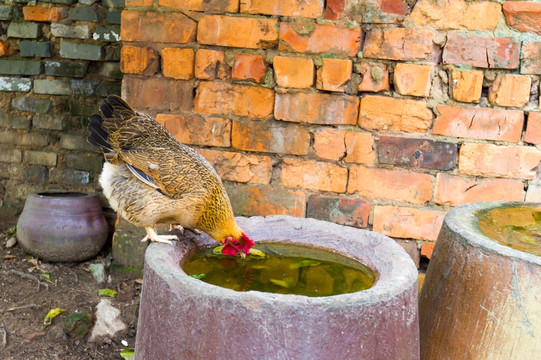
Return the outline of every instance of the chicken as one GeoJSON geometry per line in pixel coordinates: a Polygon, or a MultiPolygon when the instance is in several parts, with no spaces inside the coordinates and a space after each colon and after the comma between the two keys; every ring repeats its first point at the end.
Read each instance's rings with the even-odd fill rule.
{"type": "Polygon", "coordinates": [[[244,257],[250,250],[254,243],[239,227],[236,223],[228,195],[218,175],[209,162],[193,149],[177,141],[165,128],[149,115],[135,111],[123,100],[118,96],[110,95],[100,105],[101,115],[92,115],[88,129],[88,142],[100,148],[106,159],[99,180],[103,192],[113,209],[133,225],[145,227],[147,235],[143,240],[167,243],[178,237],[174,235],[158,235],[153,227],[157,224],[163,223],[179,229],[202,230],[219,243],[223,243],[222,254],[233,255],[239,253],[244,257]]]}

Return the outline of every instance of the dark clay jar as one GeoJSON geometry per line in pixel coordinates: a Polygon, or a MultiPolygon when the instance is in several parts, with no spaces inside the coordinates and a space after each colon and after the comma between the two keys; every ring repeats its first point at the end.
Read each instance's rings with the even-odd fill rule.
{"type": "Polygon", "coordinates": [[[17,238],[24,249],[29,253],[43,260],[62,262],[77,262],[93,257],[101,250],[107,238],[108,228],[100,203],[96,194],[84,192],[66,191],[45,191],[30,194],[27,199],[24,208],[17,225],[17,238]]]}

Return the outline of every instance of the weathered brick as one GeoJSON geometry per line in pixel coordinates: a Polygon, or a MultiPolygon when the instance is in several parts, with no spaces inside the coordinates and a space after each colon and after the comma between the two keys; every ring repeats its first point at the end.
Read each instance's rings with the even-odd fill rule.
{"type": "Polygon", "coordinates": [[[12,148],[5,148],[0,151],[0,162],[9,163],[20,163],[22,160],[22,153],[20,150],[12,148]]]}
{"type": "Polygon", "coordinates": [[[149,108],[154,111],[167,110],[165,111],[191,110],[193,102],[193,88],[191,83],[172,79],[154,78],[141,79],[127,74],[123,79],[122,86],[122,93],[125,98],[134,108],[141,109],[149,108]]]}
{"type": "Polygon", "coordinates": [[[91,60],[95,61],[101,59],[103,55],[103,50],[102,46],[94,44],[76,43],[63,41],[60,45],[60,56],[64,58],[75,59],[91,60]]]}
{"type": "Polygon", "coordinates": [[[511,27],[519,31],[526,32],[530,32],[541,36],[541,3],[526,1],[506,1],[503,6],[503,12],[505,16],[506,23],[511,27]]]}
{"type": "Polygon", "coordinates": [[[86,69],[87,65],[83,62],[61,61],[46,61],[44,66],[44,70],[46,75],[55,76],[76,77],[80,78],[86,76],[86,69]]]}
{"type": "Polygon", "coordinates": [[[49,22],[57,22],[61,20],[66,17],[68,13],[66,7],[53,7],[31,6],[26,6],[22,9],[23,11],[24,19],[28,21],[49,22]]]}
{"type": "Polygon", "coordinates": [[[99,86],[100,82],[82,80],[76,79],[78,80],[72,80],[70,81],[70,85],[72,89],[74,95],[91,96],[96,96],[98,84],[99,86]]]}
{"type": "Polygon", "coordinates": [[[28,22],[10,22],[8,27],[7,34],[8,38],[17,38],[36,39],[40,36],[41,32],[40,26],[38,23],[28,22]]]}
{"type": "Polygon", "coordinates": [[[359,23],[386,23],[393,24],[402,22],[409,11],[409,8],[406,0],[383,0],[379,1],[365,0],[326,0],[325,18],[331,20],[353,20],[359,23]]]}
{"type": "Polygon", "coordinates": [[[362,79],[358,87],[358,91],[369,92],[373,92],[386,91],[390,90],[389,77],[389,73],[388,68],[386,64],[377,64],[364,62],[358,65],[358,72],[362,75],[362,79]]]}
{"type": "Polygon", "coordinates": [[[528,118],[526,130],[524,137],[524,141],[530,143],[537,145],[541,145],[541,113],[537,112],[531,112],[528,114],[528,118]]]}
{"type": "MultiPolygon", "coordinates": [[[[237,13],[239,9],[239,1],[235,0],[193,0],[189,1],[167,0],[159,0],[159,5],[162,6],[176,9],[185,10],[208,12],[218,12],[237,13]]],[[[153,4],[151,0],[150,3],[146,5],[138,5],[141,6],[149,6],[153,4]]]]}
{"type": "Polygon", "coordinates": [[[427,29],[418,29],[394,28],[386,30],[382,30],[375,28],[367,34],[363,49],[363,57],[368,58],[409,61],[414,60],[419,60],[436,61],[439,57],[440,51],[433,41],[436,35],[434,31],[427,29]]]}
{"type": "Polygon", "coordinates": [[[278,41],[277,19],[265,19],[249,17],[236,17],[217,15],[205,15],[198,21],[197,41],[201,44],[223,46],[259,49],[274,47],[278,41]],[[243,33],[243,37],[238,35],[243,33]]]}
{"type": "Polygon", "coordinates": [[[198,149],[198,152],[206,158],[216,170],[221,179],[243,183],[259,184],[266,185],[270,183],[272,168],[272,160],[271,156],[236,153],[238,152],[223,151],[211,149],[198,149]]]}
{"type": "Polygon", "coordinates": [[[273,15],[294,17],[319,18],[323,13],[324,1],[320,0],[305,0],[301,1],[297,0],[281,0],[277,1],[259,0],[240,0],[240,13],[256,14],[273,15]]]}
{"type": "Polygon", "coordinates": [[[524,197],[524,187],[522,182],[517,180],[501,179],[486,180],[477,182],[475,178],[469,178],[443,173],[439,173],[436,177],[436,186],[434,196],[434,201],[439,204],[451,206],[456,206],[467,203],[485,201],[522,201],[524,197]]]}
{"type": "Polygon", "coordinates": [[[279,50],[284,51],[307,53],[328,53],[338,55],[355,56],[360,49],[360,44],[362,31],[360,27],[349,28],[344,26],[338,25],[306,23],[294,23],[280,22],[279,50]]]}
{"type": "Polygon", "coordinates": [[[304,123],[327,125],[355,125],[359,106],[359,99],[353,96],[349,96],[318,93],[277,93],[275,101],[274,117],[279,120],[304,123]]]}
{"type": "Polygon", "coordinates": [[[97,26],[94,31],[93,36],[92,34],[92,39],[97,41],[112,42],[119,42],[120,40],[120,27],[116,26],[97,26]]]}
{"type": "Polygon", "coordinates": [[[28,116],[12,114],[10,113],[2,113],[0,116],[0,125],[10,128],[18,129],[22,129],[29,130],[30,128],[31,122],[28,116]]]}
{"type": "Polygon", "coordinates": [[[194,60],[195,54],[193,49],[165,48],[161,50],[162,64],[162,73],[165,77],[183,80],[188,80],[194,77],[194,60]]]}
{"type": "Polygon", "coordinates": [[[306,213],[306,217],[308,217],[331,222],[339,224],[363,228],[368,226],[368,219],[371,207],[370,202],[361,199],[337,197],[321,195],[311,195],[308,199],[306,213]]]}
{"type": "Polygon", "coordinates": [[[4,5],[0,5],[0,20],[3,21],[10,20],[18,18],[20,18],[23,16],[22,12],[20,8],[16,6],[4,5]]]}
{"type": "Polygon", "coordinates": [[[394,206],[382,206],[378,205],[374,207],[373,230],[388,236],[399,238],[410,238],[420,240],[436,241],[444,219],[445,213],[440,211],[394,206]]]}
{"type": "Polygon", "coordinates": [[[527,202],[535,202],[540,203],[541,201],[541,186],[537,185],[532,185],[532,184],[528,186],[528,187],[525,200],[527,202]]]}
{"type": "MultiPolygon", "coordinates": [[[[123,8],[125,5],[125,0],[102,0],[102,4],[107,8],[111,9],[112,8],[123,8]]],[[[92,0],[86,0],[89,1],[94,1],[92,0]]]]}
{"type": "Polygon", "coordinates": [[[195,77],[199,79],[209,80],[220,79],[226,79],[229,71],[229,69],[225,61],[225,55],[224,51],[220,51],[205,49],[200,49],[196,52],[195,59],[195,70],[194,68],[195,77]]]}
{"type": "Polygon", "coordinates": [[[274,102],[274,91],[267,88],[243,85],[234,85],[226,83],[210,82],[203,82],[199,85],[194,102],[194,110],[200,113],[217,114],[244,116],[256,118],[265,118],[272,113],[274,102]]]}
{"type": "Polygon", "coordinates": [[[312,59],[308,58],[283,56],[275,56],[273,59],[273,64],[276,81],[279,87],[294,88],[308,88],[312,86],[314,81],[314,64],[312,59]]]}
{"type": "Polygon", "coordinates": [[[102,168],[103,163],[104,159],[100,154],[92,155],[81,154],[73,153],[67,153],[66,156],[66,163],[69,168],[80,170],[85,170],[90,172],[95,173],[99,172],[102,168]]]}
{"type": "Polygon", "coordinates": [[[59,130],[63,130],[64,127],[67,121],[66,116],[61,115],[36,114],[32,119],[32,126],[35,128],[44,129],[59,130]]]}
{"type": "Polygon", "coordinates": [[[43,147],[48,145],[49,143],[49,138],[47,134],[32,132],[28,133],[22,133],[19,139],[18,140],[18,144],[22,145],[27,146],[43,147]]]}
{"type": "Polygon", "coordinates": [[[45,182],[48,171],[45,167],[29,166],[22,167],[18,166],[16,167],[10,167],[8,171],[9,176],[13,179],[17,179],[25,183],[33,183],[33,184],[45,182]]]}
{"type": "Polygon", "coordinates": [[[348,193],[355,193],[360,196],[376,199],[390,200],[400,202],[405,202],[417,204],[423,204],[430,201],[432,188],[433,176],[425,174],[416,173],[400,170],[393,170],[374,168],[370,168],[360,165],[351,165],[348,186],[348,193]]]}
{"type": "Polygon", "coordinates": [[[451,82],[452,96],[454,100],[462,102],[478,103],[481,97],[483,81],[483,71],[479,70],[466,70],[460,71],[452,68],[451,73],[451,82]]]}
{"type": "MultiPolygon", "coordinates": [[[[154,0],[125,0],[125,3],[126,7],[137,6],[147,7],[152,5],[154,0]]],[[[184,3],[182,2],[181,2],[179,3],[184,3]]],[[[162,3],[159,4],[162,5],[162,3]]]]}
{"type": "Polygon", "coordinates": [[[97,96],[105,97],[109,95],[114,94],[120,96],[121,94],[121,82],[115,81],[102,81],[98,86],[96,92],[97,90],[97,96]]]}
{"type": "Polygon", "coordinates": [[[456,167],[458,156],[458,152],[457,145],[453,143],[423,139],[417,139],[393,136],[386,136],[380,135],[377,148],[378,160],[379,164],[388,164],[398,166],[414,168],[422,168],[440,170],[451,170],[456,167]]]}
{"type": "Polygon", "coordinates": [[[372,134],[367,132],[357,132],[349,131],[345,133],[345,138],[346,152],[347,154],[344,160],[347,163],[353,163],[372,164],[375,162],[376,156],[374,149],[374,142],[372,138],[372,134]]]}
{"type": "Polygon", "coordinates": [[[310,134],[305,128],[295,124],[285,124],[263,121],[252,121],[248,122],[240,121],[233,121],[232,128],[232,146],[237,149],[247,151],[269,152],[286,154],[301,155],[307,155],[310,143],[310,134]]]}
{"type": "Polygon", "coordinates": [[[120,66],[122,72],[126,74],[141,74],[149,76],[156,74],[159,70],[159,60],[157,52],[153,48],[134,46],[125,44],[122,48],[120,66]]]}
{"type": "Polygon", "coordinates": [[[514,142],[520,141],[524,119],[524,112],[517,110],[485,109],[486,108],[464,108],[456,106],[446,105],[438,105],[437,109],[440,114],[435,120],[432,133],[436,135],[441,135],[455,137],[462,137],[489,140],[498,140],[514,142]]]}
{"type": "Polygon", "coordinates": [[[12,55],[14,52],[13,48],[11,46],[8,42],[2,41],[0,41],[0,57],[6,57],[12,55]]]}
{"type": "Polygon", "coordinates": [[[374,130],[392,130],[410,132],[424,132],[431,126],[433,114],[427,107],[426,101],[422,100],[402,99],[382,96],[366,95],[361,101],[359,116],[359,126],[365,129],[374,130]]]}
{"type": "Polygon", "coordinates": [[[55,183],[70,185],[82,185],[90,183],[90,176],[89,172],[72,169],[68,169],[51,168],[49,171],[49,181],[54,184],[55,183]]]}
{"type": "Polygon", "coordinates": [[[250,54],[239,53],[235,54],[234,63],[232,71],[232,80],[252,80],[258,83],[263,82],[268,66],[265,61],[262,55],[256,55],[250,54]]]}
{"type": "Polygon", "coordinates": [[[0,76],[0,91],[14,91],[27,92],[31,90],[33,86],[33,82],[32,79],[26,78],[4,77],[0,76]]]}
{"type": "Polygon", "coordinates": [[[42,113],[46,113],[50,111],[52,105],[51,100],[38,98],[21,96],[16,98],[12,99],[11,104],[13,108],[23,111],[42,113]]]}
{"type": "Polygon", "coordinates": [[[111,10],[107,12],[106,16],[106,20],[108,24],[112,24],[119,25],[121,24],[121,14],[122,10],[111,10]]]}
{"type": "Polygon", "coordinates": [[[443,53],[443,64],[450,64],[469,65],[474,67],[489,68],[516,69],[520,62],[520,42],[516,40],[508,38],[499,38],[475,36],[464,36],[454,33],[447,34],[447,41],[443,53]]]}
{"type": "Polygon", "coordinates": [[[541,75],[541,42],[523,42],[522,46],[521,61],[521,67],[520,72],[523,74],[534,74],[541,75]]]}
{"type": "Polygon", "coordinates": [[[102,77],[104,78],[117,79],[121,80],[123,78],[123,74],[120,69],[120,64],[117,62],[104,62],[99,64],[99,69],[98,74],[102,77]]]}
{"type": "Polygon", "coordinates": [[[421,256],[431,259],[435,245],[435,243],[427,242],[423,242],[421,245],[421,256]]]}
{"type": "Polygon", "coordinates": [[[23,57],[52,57],[51,50],[51,42],[23,41],[19,42],[20,55],[23,57]]]}
{"type": "Polygon", "coordinates": [[[225,183],[225,186],[231,201],[234,213],[238,216],[256,216],[279,215],[287,215],[299,217],[303,217],[305,212],[305,205],[306,201],[304,192],[297,190],[286,189],[275,187],[271,188],[250,185],[225,183]]]}
{"type": "Polygon", "coordinates": [[[284,158],[282,163],[280,179],[280,185],[292,188],[300,188],[319,191],[326,191],[340,193],[344,193],[346,188],[348,173],[347,169],[335,164],[326,162],[321,162],[309,160],[302,160],[295,158],[284,158]]]}
{"type": "Polygon", "coordinates": [[[522,107],[526,105],[529,101],[530,97],[531,79],[529,75],[505,74],[499,73],[491,86],[489,87],[488,98],[491,103],[499,106],[522,107]]]}
{"type": "Polygon", "coordinates": [[[313,146],[317,157],[322,159],[338,161],[346,155],[345,137],[346,131],[338,130],[331,128],[321,128],[314,132],[314,142],[313,146]]]}
{"type": "Polygon", "coordinates": [[[469,175],[489,177],[497,177],[523,179],[532,180],[535,176],[537,167],[541,159],[541,151],[534,147],[520,146],[500,146],[491,144],[469,143],[465,143],[460,147],[459,160],[459,173],[469,175]]]}
{"type": "Polygon", "coordinates": [[[0,133],[0,144],[5,144],[14,145],[18,143],[20,143],[21,134],[19,132],[9,129],[11,130],[1,130],[0,133]]]}
{"type": "Polygon", "coordinates": [[[68,106],[70,114],[75,116],[79,116],[88,117],[91,115],[96,113],[96,105],[94,102],[91,104],[83,102],[80,99],[70,98],[68,100],[68,106]]]}
{"type": "Polygon", "coordinates": [[[98,20],[98,15],[96,11],[92,7],[86,6],[83,6],[79,7],[70,7],[69,12],[69,17],[74,20],[90,22],[97,22],[98,20]]]}
{"type": "Polygon", "coordinates": [[[216,117],[204,117],[194,114],[184,115],[158,114],[155,119],[160,123],[178,140],[182,143],[188,144],[214,146],[229,147],[231,135],[231,124],[229,120],[216,117]]]}
{"type": "Polygon", "coordinates": [[[176,43],[187,43],[195,40],[196,29],[197,23],[183,14],[170,12],[164,13],[130,11],[126,10],[122,12],[121,23],[121,37],[123,41],[159,42],[176,43]]]}
{"type": "Polygon", "coordinates": [[[42,66],[40,60],[16,60],[0,59],[0,74],[17,75],[39,75],[42,71],[42,66]]]}
{"type": "Polygon", "coordinates": [[[395,66],[394,75],[394,82],[396,90],[403,95],[419,96],[428,97],[430,92],[431,82],[431,75],[434,67],[430,65],[423,65],[413,64],[399,63],[395,66]]]}
{"type": "Polygon", "coordinates": [[[31,165],[55,166],[56,166],[57,162],[57,154],[54,152],[38,151],[28,150],[24,152],[24,162],[31,165]]]}
{"type": "Polygon", "coordinates": [[[316,88],[322,90],[344,92],[347,84],[351,78],[352,70],[352,60],[338,59],[324,58],[322,61],[322,66],[317,70],[317,77],[316,88]]]}
{"type": "Polygon", "coordinates": [[[72,90],[69,81],[62,80],[56,79],[34,79],[34,93],[37,94],[65,95],[72,95],[72,90]]]}
{"type": "Polygon", "coordinates": [[[410,17],[418,26],[428,26],[434,28],[447,30],[456,29],[479,30],[494,30],[500,18],[501,12],[501,5],[495,2],[485,1],[475,2],[471,2],[463,0],[445,1],[421,0],[416,3],[410,17]]]}
{"type": "Polygon", "coordinates": [[[76,150],[92,152],[98,152],[97,148],[93,146],[88,143],[85,136],[66,134],[62,134],[60,140],[60,148],[68,150],[76,150]]]}
{"type": "Polygon", "coordinates": [[[90,36],[89,26],[85,24],[81,25],[67,25],[60,23],[51,23],[51,31],[52,35],[56,37],[69,38],[88,39],[90,36]]]}

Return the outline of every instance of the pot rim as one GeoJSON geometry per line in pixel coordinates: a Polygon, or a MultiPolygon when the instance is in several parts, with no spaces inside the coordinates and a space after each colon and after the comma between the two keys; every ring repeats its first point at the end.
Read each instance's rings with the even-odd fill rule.
{"type": "Polygon", "coordinates": [[[98,195],[92,192],[86,191],[71,190],[53,189],[46,189],[48,190],[36,191],[31,193],[27,196],[29,197],[47,199],[76,199],[92,197],[96,197],[98,195]],[[58,196],[61,194],[66,194],[62,196],[58,196]],[[70,196],[71,194],[76,196],[70,196]]]}

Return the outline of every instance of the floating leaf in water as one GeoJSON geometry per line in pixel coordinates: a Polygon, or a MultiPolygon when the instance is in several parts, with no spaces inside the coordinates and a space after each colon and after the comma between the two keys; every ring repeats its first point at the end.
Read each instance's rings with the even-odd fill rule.
{"type": "Polygon", "coordinates": [[[54,308],[50,310],[49,311],[45,317],[43,323],[45,328],[51,324],[53,319],[60,314],[66,312],[66,309],[54,308]]]}
{"type": "Polygon", "coordinates": [[[134,354],[134,349],[125,349],[120,352],[120,356],[124,359],[127,360],[131,359],[131,358],[134,354]]]}
{"type": "Polygon", "coordinates": [[[271,282],[276,285],[281,286],[279,287],[289,288],[289,284],[284,280],[274,279],[270,279],[271,282]]]}
{"type": "Polygon", "coordinates": [[[536,243],[535,239],[529,236],[523,236],[521,239],[521,241],[529,244],[536,245],[536,243]]]}
{"type": "Polygon", "coordinates": [[[252,248],[250,251],[249,255],[253,256],[254,257],[261,258],[265,258],[266,256],[266,254],[259,250],[252,248]]]}
{"type": "Polygon", "coordinates": [[[201,279],[205,277],[207,275],[203,273],[199,273],[201,274],[196,274],[188,275],[196,279],[201,279]]]}
{"type": "Polygon", "coordinates": [[[320,262],[315,260],[309,259],[303,259],[294,264],[290,264],[289,267],[291,269],[296,269],[305,267],[310,266],[316,266],[321,264],[320,262]]]}
{"type": "Polygon", "coordinates": [[[107,288],[105,289],[99,289],[98,291],[98,295],[100,296],[113,297],[117,296],[118,292],[112,289],[107,289],[107,288]]]}
{"type": "Polygon", "coordinates": [[[218,246],[214,248],[213,248],[212,252],[214,253],[212,254],[218,255],[222,254],[222,249],[224,248],[223,244],[222,246],[218,246]]]}

